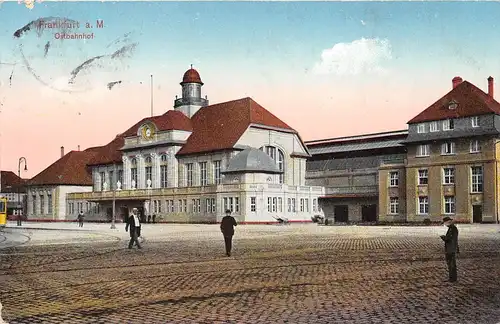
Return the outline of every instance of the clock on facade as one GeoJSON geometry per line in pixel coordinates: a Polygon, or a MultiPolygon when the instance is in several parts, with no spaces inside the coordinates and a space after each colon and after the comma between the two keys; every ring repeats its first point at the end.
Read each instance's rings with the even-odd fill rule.
{"type": "Polygon", "coordinates": [[[153,128],[149,125],[145,125],[144,127],[143,125],[142,134],[144,139],[150,140],[153,136],[153,128]]]}

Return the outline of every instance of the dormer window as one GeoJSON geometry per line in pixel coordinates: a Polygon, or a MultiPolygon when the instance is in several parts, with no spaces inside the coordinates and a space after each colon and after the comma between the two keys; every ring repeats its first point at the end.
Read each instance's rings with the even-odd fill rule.
{"type": "Polygon", "coordinates": [[[443,124],[443,129],[444,131],[453,130],[454,128],[454,120],[452,119],[447,119],[449,120],[445,120],[441,123],[443,124]]]}
{"type": "Polygon", "coordinates": [[[420,123],[422,124],[418,124],[417,127],[417,133],[425,133],[426,131],[426,124],[424,123],[420,123]]]}
{"type": "Polygon", "coordinates": [[[471,121],[472,127],[477,128],[475,127],[479,127],[479,117],[477,116],[473,116],[472,118],[471,116],[471,121]]]}
{"type": "Polygon", "coordinates": [[[457,109],[458,105],[458,101],[457,103],[455,100],[451,100],[453,101],[450,101],[448,105],[448,109],[453,110],[457,109]]]}
{"type": "Polygon", "coordinates": [[[430,132],[437,132],[439,130],[439,126],[437,121],[434,121],[430,123],[430,132]]]}

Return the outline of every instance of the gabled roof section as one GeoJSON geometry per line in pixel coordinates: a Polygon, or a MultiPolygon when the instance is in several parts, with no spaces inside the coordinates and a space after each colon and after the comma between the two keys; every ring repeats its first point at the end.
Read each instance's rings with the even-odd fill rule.
{"type": "Polygon", "coordinates": [[[71,151],[66,154],[44,170],[28,181],[29,185],[83,185],[88,186],[92,185],[92,178],[91,174],[87,168],[87,164],[97,154],[101,147],[94,147],[86,149],[85,151],[71,151]]]}
{"type": "Polygon", "coordinates": [[[144,118],[139,122],[122,134],[125,137],[129,137],[137,135],[138,128],[143,124],[149,121],[155,125],[158,131],[178,130],[191,131],[193,130],[192,124],[190,119],[180,111],[173,110],[169,110],[163,115],[144,118]]]}
{"type": "Polygon", "coordinates": [[[193,127],[193,132],[188,139],[186,144],[181,148],[177,155],[181,155],[208,152],[228,149],[232,149],[239,139],[250,125],[253,124],[261,126],[287,130],[296,133],[296,131],[277,117],[254,101],[254,100],[248,97],[242,99],[216,104],[204,107],[199,110],[192,116],[191,120],[193,127]]]}
{"type": "Polygon", "coordinates": [[[468,81],[463,81],[448,93],[408,122],[408,124],[440,120],[489,114],[500,114],[500,103],[468,81]],[[454,109],[449,109],[449,104],[454,101],[459,105],[454,109]]]}
{"type": "Polygon", "coordinates": [[[27,182],[27,179],[23,179],[19,177],[14,172],[10,171],[0,171],[1,173],[1,191],[2,193],[11,192],[17,192],[18,187],[20,192],[25,192],[25,186],[27,182]]]}
{"type": "Polygon", "coordinates": [[[120,150],[123,146],[125,142],[123,134],[120,134],[115,137],[115,139],[106,145],[98,148],[96,153],[93,158],[89,161],[88,166],[97,165],[103,165],[117,163],[122,163],[122,154],[120,150]]]}

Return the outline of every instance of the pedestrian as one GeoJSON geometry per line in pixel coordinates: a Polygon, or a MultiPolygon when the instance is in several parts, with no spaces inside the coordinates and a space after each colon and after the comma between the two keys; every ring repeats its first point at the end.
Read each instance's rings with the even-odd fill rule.
{"type": "Polygon", "coordinates": [[[440,235],[441,239],[445,242],[445,253],[447,266],[449,274],[449,282],[457,282],[457,276],[456,255],[459,254],[458,237],[459,232],[453,221],[450,217],[443,217],[443,223],[448,229],[446,235],[440,235]]]}
{"type": "Polygon", "coordinates": [[[83,227],[84,218],[84,214],[83,211],[80,211],[78,215],[77,219],[79,223],[79,227],[83,227]]]}
{"type": "Polygon", "coordinates": [[[140,235],[141,223],[138,215],[138,211],[137,208],[133,208],[132,211],[127,220],[125,229],[127,232],[130,226],[130,239],[128,247],[130,249],[132,249],[134,242],[139,250],[140,248],[141,250],[141,246],[138,240],[138,238],[141,234],[140,235]]]}
{"type": "Polygon", "coordinates": [[[229,209],[225,211],[226,215],[226,216],[222,219],[220,227],[222,233],[224,237],[226,254],[229,258],[231,256],[232,244],[232,240],[234,233],[234,227],[238,225],[237,224],[235,218],[231,216],[231,212],[229,209]]]}

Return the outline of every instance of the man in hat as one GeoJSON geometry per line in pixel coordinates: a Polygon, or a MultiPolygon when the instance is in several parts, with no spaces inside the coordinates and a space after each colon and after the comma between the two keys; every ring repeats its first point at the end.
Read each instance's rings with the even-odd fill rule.
{"type": "Polygon", "coordinates": [[[137,208],[133,208],[132,210],[132,214],[128,217],[126,224],[125,230],[128,231],[129,226],[130,228],[130,239],[128,247],[130,249],[132,249],[134,242],[139,250],[140,248],[141,250],[141,246],[138,240],[138,238],[140,235],[141,224],[139,218],[138,214],[138,210],[137,208]]]}
{"type": "Polygon", "coordinates": [[[456,256],[459,252],[458,241],[458,230],[453,221],[450,217],[444,217],[443,220],[444,225],[448,227],[446,235],[440,235],[441,239],[445,242],[445,252],[447,267],[448,267],[449,277],[448,282],[457,282],[457,275],[456,256]]]}
{"type": "Polygon", "coordinates": [[[238,226],[237,225],[235,218],[231,216],[231,212],[228,208],[228,210],[226,210],[226,216],[222,219],[220,227],[222,233],[224,237],[226,254],[229,258],[231,255],[232,244],[232,240],[234,233],[234,226],[238,226]]]}

